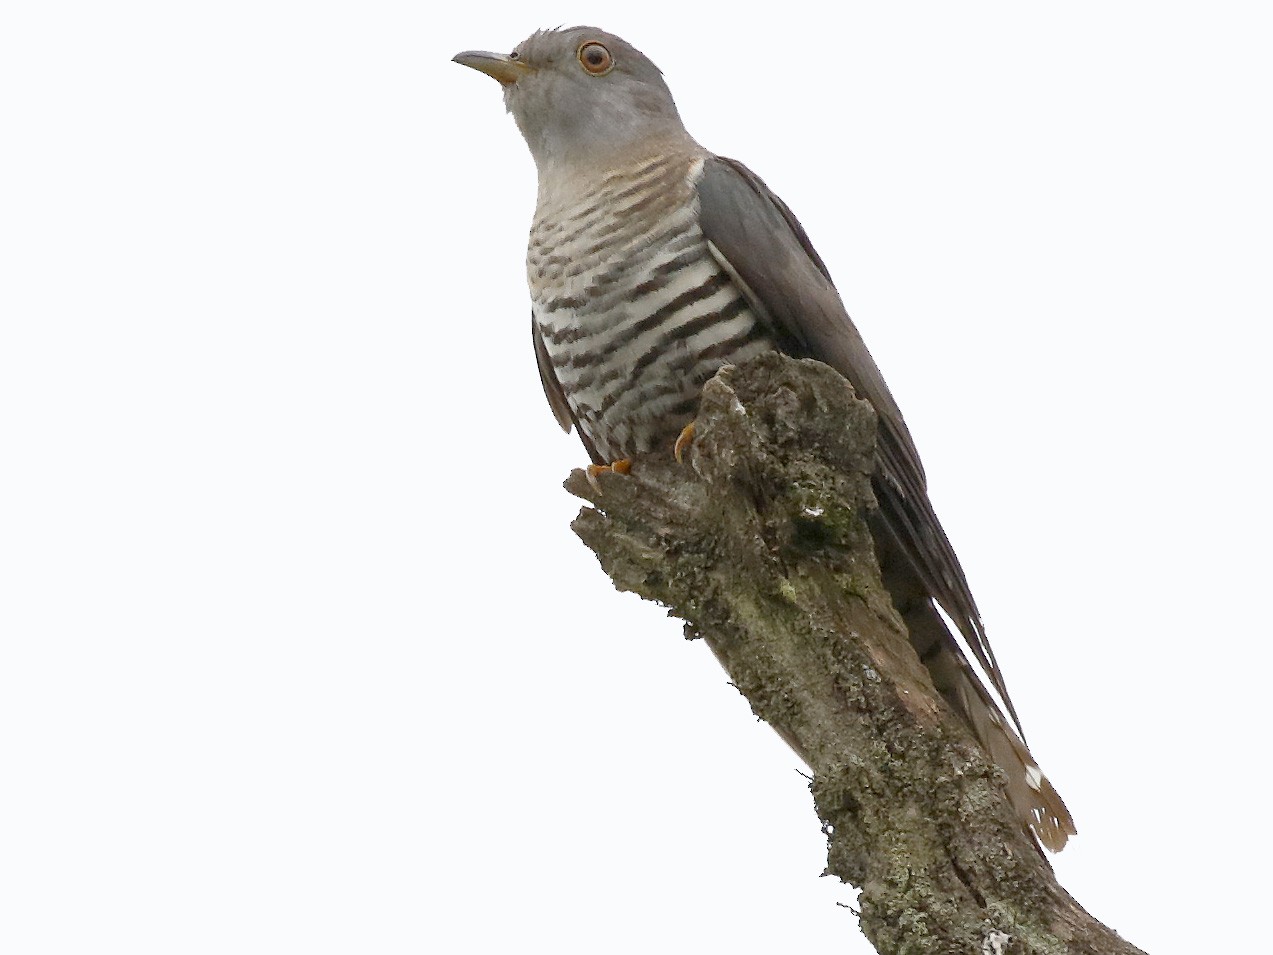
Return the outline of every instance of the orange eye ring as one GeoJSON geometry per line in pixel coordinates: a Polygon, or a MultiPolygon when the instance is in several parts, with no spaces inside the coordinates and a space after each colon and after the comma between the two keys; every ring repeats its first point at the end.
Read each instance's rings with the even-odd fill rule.
{"type": "Polygon", "coordinates": [[[596,76],[605,75],[613,69],[614,63],[613,57],[607,47],[597,41],[587,41],[580,46],[577,54],[579,61],[587,73],[596,76]]]}

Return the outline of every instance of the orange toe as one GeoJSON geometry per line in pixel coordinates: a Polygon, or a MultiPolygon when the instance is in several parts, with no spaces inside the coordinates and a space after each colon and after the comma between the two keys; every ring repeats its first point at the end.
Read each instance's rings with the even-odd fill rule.
{"type": "Polygon", "coordinates": [[[624,458],[605,465],[591,464],[586,469],[586,477],[593,488],[600,494],[601,490],[598,478],[601,473],[613,473],[625,475],[630,473],[632,465],[631,459],[624,458]]]}
{"type": "Polygon", "coordinates": [[[676,440],[673,450],[675,460],[679,463],[683,463],[683,455],[685,450],[692,442],[694,436],[695,426],[693,421],[685,426],[676,440]]]}

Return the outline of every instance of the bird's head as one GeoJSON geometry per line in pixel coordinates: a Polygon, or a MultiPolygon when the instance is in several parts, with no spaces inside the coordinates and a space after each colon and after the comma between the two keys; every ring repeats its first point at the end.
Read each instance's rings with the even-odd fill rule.
{"type": "Polygon", "coordinates": [[[508,55],[472,50],[455,55],[454,61],[492,76],[503,86],[505,103],[527,142],[541,173],[551,167],[601,163],[616,157],[689,140],[672,97],[659,69],[643,54],[621,38],[592,27],[579,27],[534,32],[508,55]]]}

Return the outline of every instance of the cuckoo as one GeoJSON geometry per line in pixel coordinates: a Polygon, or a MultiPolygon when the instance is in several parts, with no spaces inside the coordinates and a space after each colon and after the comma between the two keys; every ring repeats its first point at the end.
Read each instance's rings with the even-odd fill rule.
{"type": "Polygon", "coordinates": [[[625,471],[632,457],[661,449],[680,452],[705,382],[723,365],[740,363],[769,349],[822,361],[835,368],[878,413],[877,463],[873,483],[879,506],[872,523],[883,580],[936,687],[1003,770],[1013,810],[1044,846],[1058,851],[1076,829],[1064,804],[1029,752],[963,570],[931,506],[918,453],[895,400],[843,304],[826,266],[791,210],[746,165],[708,152],[686,131],[659,68],[629,43],[597,28],[579,27],[536,32],[508,54],[463,51],[454,60],[496,79],[539,172],[538,195],[527,252],[534,351],[547,400],[563,430],[577,430],[597,470],[625,471]],[[970,663],[946,620],[952,621],[1002,705],[970,663]]]}

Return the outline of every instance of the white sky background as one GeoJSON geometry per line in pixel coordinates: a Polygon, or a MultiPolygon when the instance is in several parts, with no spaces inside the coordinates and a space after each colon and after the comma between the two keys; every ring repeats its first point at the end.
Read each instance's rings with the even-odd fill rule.
{"type": "Polygon", "coordinates": [[[1269,18],[1263,4],[1230,4],[849,4],[829,16],[797,3],[752,9],[649,2],[625,17],[594,5],[482,3],[445,15],[418,3],[256,3],[29,3],[0,17],[0,638],[0,949],[6,952],[738,952],[869,949],[847,908],[856,893],[819,876],[825,847],[797,761],[749,711],[702,645],[686,643],[661,610],[616,592],[567,525],[579,506],[559,484],[586,455],[551,419],[531,355],[522,253],[534,199],[533,165],[492,81],[448,62],[462,48],[509,49],[535,27],[591,21],[625,35],[662,66],[690,129],[706,146],[751,164],[801,216],[887,376],[923,452],[934,500],[969,574],[1037,756],[1073,810],[1081,834],[1055,862],[1063,884],[1094,914],[1155,955],[1249,942],[1265,893],[1243,873],[1267,864],[1269,431],[1267,326],[1273,316],[1269,18]]]}

